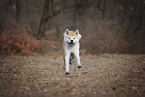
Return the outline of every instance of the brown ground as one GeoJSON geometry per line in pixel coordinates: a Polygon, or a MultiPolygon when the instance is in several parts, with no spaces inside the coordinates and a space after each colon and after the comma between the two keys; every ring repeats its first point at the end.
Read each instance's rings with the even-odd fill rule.
{"type": "Polygon", "coordinates": [[[0,97],[78,97],[82,96],[87,97],[114,97],[140,97],[145,95],[145,55],[137,55],[117,54],[102,54],[104,55],[88,56],[81,56],[83,66],[83,70],[77,70],[75,62],[70,66],[70,76],[65,76],[65,72],[62,68],[63,63],[62,56],[53,57],[51,56],[28,56],[24,57],[18,56],[0,56],[0,97]]]}

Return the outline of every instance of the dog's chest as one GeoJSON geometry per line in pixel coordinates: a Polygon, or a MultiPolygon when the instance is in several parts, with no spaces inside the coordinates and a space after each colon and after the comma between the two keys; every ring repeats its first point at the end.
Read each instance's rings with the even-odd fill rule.
{"type": "Polygon", "coordinates": [[[64,46],[64,50],[74,51],[78,50],[79,46],[79,43],[74,43],[76,44],[72,47],[70,47],[67,43],[63,43],[65,44],[62,46],[64,46]]]}

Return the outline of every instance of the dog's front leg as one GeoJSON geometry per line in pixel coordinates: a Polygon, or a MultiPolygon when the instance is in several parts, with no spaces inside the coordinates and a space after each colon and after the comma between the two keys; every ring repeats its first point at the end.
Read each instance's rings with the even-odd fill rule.
{"type": "Polygon", "coordinates": [[[76,59],[77,65],[78,68],[82,68],[80,60],[79,51],[78,51],[74,53],[76,59]]]}
{"type": "Polygon", "coordinates": [[[69,58],[70,54],[67,54],[65,57],[65,65],[66,73],[64,74],[69,75],[70,74],[69,71],[69,58]]]}

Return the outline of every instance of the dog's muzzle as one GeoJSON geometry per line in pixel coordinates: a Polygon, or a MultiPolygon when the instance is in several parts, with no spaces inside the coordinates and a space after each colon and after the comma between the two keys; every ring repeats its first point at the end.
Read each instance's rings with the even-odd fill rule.
{"type": "Polygon", "coordinates": [[[68,44],[72,47],[73,47],[75,43],[69,43],[68,41],[68,44]]]}
{"type": "Polygon", "coordinates": [[[73,47],[75,43],[74,44],[72,39],[70,43],[68,41],[68,44],[72,47],[73,47]]]}

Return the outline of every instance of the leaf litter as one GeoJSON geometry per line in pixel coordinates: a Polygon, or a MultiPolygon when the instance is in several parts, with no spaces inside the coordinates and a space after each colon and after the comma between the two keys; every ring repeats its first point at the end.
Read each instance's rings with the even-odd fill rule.
{"type": "Polygon", "coordinates": [[[0,56],[0,58],[2,61],[0,64],[0,90],[1,88],[0,95],[3,96],[13,96],[18,97],[23,96],[21,97],[33,96],[38,97],[42,96],[45,97],[52,96],[50,97],[60,96],[64,97],[73,96],[80,97],[82,96],[89,97],[87,96],[94,97],[110,95],[120,95],[124,97],[133,96],[137,96],[135,97],[141,96],[145,94],[145,72],[144,67],[145,69],[145,65],[144,58],[145,60],[145,55],[134,55],[104,54],[102,55],[94,56],[88,55],[90,56],[82,56],[81,59],[83,66],[83,68],[78,70],[76,65],[75,62],[71,65],[70,66],[70,74],[69,76],[65,76],[65,72],[62,68],[63,63],[62,58],[61,56],[55,57],[55,58],[47,56],[30,56],[26,57],[14,56],[0,56]]]}

